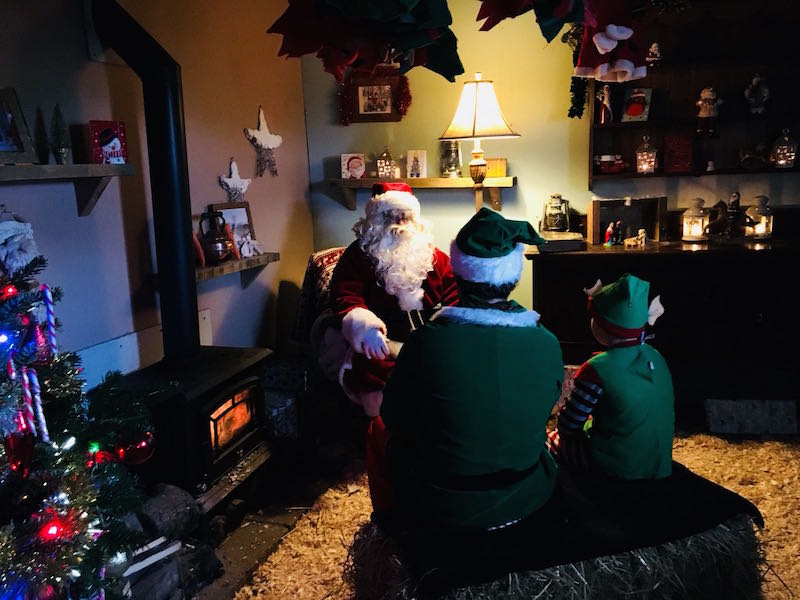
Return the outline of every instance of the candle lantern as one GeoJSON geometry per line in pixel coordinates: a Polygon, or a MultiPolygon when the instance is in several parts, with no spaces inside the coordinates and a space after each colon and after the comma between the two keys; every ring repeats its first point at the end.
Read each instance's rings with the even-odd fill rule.
{"type": "Polygon", "coordinates": [[[707,227],[709,223],[709,213],[708,209],[704,208],[704,199],[698,197],[691,200],[690,207],[682,214],[682,229],[683,231],[682,240],[694,242],[708,240],[707,227]]]}
{"type": "Polygon", "coordinates": [[[770,156],[770,160],[776,168],[793,168],[797,149],[797,142],[789,136],[789,129],[783,129],[781,137],[774,143],[770,156]]]}
{"type": "Polygon", "coordinates": [[[382,153],[377,157],[377,174],[379,179],[393,179],[397,177],[397,165],[395,161],[392,157],[387,147],[385,147],[382,153]]]}
{"type": "Polygon", "coordinates": [[[657,166],[657,150],[650,142],[650,136],[644,135],[642,144],[636,149],[636,169],[638,174],[651,174],[655,173],[657,166]]]}
{"type": "Polygon", "coordinates": [[[748,224],[745,232],[746,236],[756,239],[767,239],[771,237],[772,233],[774,216],[771,208],[767,205],[769,200],[767,196],[760,195],[755,197],[759,204],[750,207],[746,212],[747,216],[754,221],[752,225],[748,224]]]}

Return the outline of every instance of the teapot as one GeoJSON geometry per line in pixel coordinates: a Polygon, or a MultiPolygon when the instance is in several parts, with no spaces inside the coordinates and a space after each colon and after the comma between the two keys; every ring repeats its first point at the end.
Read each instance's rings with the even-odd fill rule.
{"type": "Polygon", "coordinates": [[[207,264],[216,265],[228,259],[232,251],[233,243],[226,234],[224,229],[226,224],[222,211],[213,211],[210,207],[209,210],[201,215],[199,224],[200,232],[199,240],[205,256],[207,264]],[[208,221],[208,229],[204,231],[203,225],[204,221],[208,221]]]}

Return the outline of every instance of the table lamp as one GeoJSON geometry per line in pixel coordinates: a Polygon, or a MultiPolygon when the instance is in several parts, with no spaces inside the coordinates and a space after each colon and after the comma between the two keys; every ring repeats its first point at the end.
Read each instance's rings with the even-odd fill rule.
{"type": "Polygon", "coordinates": [[[486,176],[487,166],[480,143],[481,139],[509,137],[519,137],[507,123],[500,109],[492,81],[482,79],[481,73],[476,73],[474,80],[464,82],[464,86],[459,103],[451,123],[439,140],[474,140],[474,147],[472,151],[472,159],[469,163],[470,174],[473,180],[476,197],[476,211],[480,210],[483,202],[483,182],[486,176]]]}

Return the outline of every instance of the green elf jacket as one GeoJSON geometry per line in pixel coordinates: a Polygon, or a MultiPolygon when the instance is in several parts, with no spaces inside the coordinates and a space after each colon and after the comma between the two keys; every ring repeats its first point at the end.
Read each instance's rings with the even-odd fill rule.
{"type": "Polygon", "coordinates": [[[663,478],[671,474],[672,446],[674,431],[674,396],[671,374],[663,357],[656,349],[646,343],[632,346],[612,348],[593,357],[588,362],[603,382],[603,395],[594,408],[589,447],[592,464],[607,474],[625,479],[663,478]]]}
{"type": "Polygon", "coordinates": [[[412,515],[416,524],[451,528],[484,529],[503,525],[529,515],[546,503],[554,490],[557,467],[545,447],[545,424],[560,395],[563,372],[561,348],[553,334],[538,323],[538,313],[516,306],[519,312],[465,307],[446,307],[435,319],[413,333],[403,347],[384,392],[380,413],[390,436],[387,451],[389,475],[398,511],[412,515]]]}

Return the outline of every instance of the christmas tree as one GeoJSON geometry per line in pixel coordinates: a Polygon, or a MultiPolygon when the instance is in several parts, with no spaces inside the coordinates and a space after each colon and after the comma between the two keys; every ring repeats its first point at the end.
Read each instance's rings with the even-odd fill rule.
{"type": "Polygon", "coordinates": [[[58,351],[55,334],[60,325],[54,316],[54,306],[63,293],[35,281],[47,265],[44,257],[38,255],[30,224],[6,217],[0,225],[0,410],[0,598],[109,598],[117,587],[105,568],[143,541],[123,521],[141,502],[139,490],[126,465],[144,461],[153,451],[149,413],[143,401],[120,389],[120,373],[110,373],[90,395],[85,394],[78,355],[58,351]]]}

